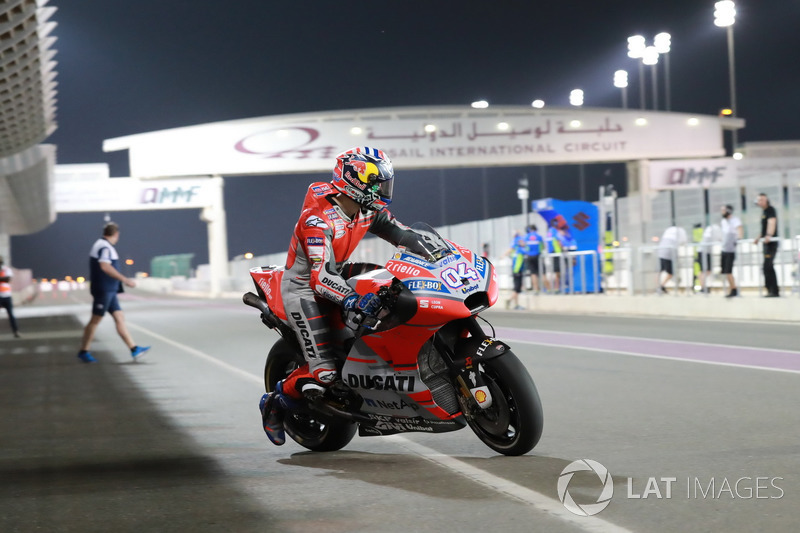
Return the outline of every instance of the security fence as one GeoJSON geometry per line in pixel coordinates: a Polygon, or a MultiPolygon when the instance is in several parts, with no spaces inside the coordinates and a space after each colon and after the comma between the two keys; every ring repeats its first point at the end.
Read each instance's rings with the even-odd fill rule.
{"type": "MultiPolygon", "coordinates": [[[[542,292],[556,292],[563,294],[605,293],[612,295],[637,295],[656,294],[659,286],[659,272],[658,245],[652,241],[646,244],[619,242],[619,246],[557,254],[543,254],[538,273],[542,292]],[[557,286],[553,266],[556,261],[561,268],[557,286]]],[[[506,255],[515,231],[520,231],[527,225],[523,215],[506,217],[437,228],[442,236],[479,253],[488,247],[488,257],[496,268],[501,289],[509,289],[513,286],[510,257],[506,255]]],[[[711,265],[696,265],[700,243],[689,243],[670,251],[675,274],[667,286],[671,294],[705,295],[696,274],[698,270],[710,270],[711,274],[706,281],[706,286],[716,294],[727,293],[726,279],[720,272],[721,243],[710,244],[711,265]]],[[[762,246],[746,239],[738,241],[733,272],[737,286],[741,289],[760,294],[764,293],[763,258],[762,246]]],[[[780,240],[781,244],[774,263],[782,294],[800,294],[800,236],[780,240]]],[[[231,262],[232,286],[249,290],[252,285],[248,271],[252,266],[285,265],[286,252],[231,262]]],[[[394,247],[380,239],[371,237],[363,240],[350,258],[351,261],[384,264],[394,252],[394,247]]]]}
{"type": "Polygon", "coordinates": [[[192,253],[185,253],[183,254],[173,254],[153,257],[151,260],[150,271],[150,276],[158,278],[170,278],[174,276],[178,276],[189,277],[191,273],[191,264],[194,254],[192,253]]]}
{"type": "Polygon", "coordinates": [[[709,224],[719,222],[721,206],[729,205],[734,206],[734,215],[741,219],[745,232],[744,237],[752,239],[759,235],[762,211],[754,202],[759,193],[765,193],[776,210],[778,221],[778,235],[785,238],[800,235],[800,170],[762,173],[739,178],[739,184],[735,187],[725,187],[651,192],[645,195],[632,195],[617,199],[616,208],[616,236],[619,241],[635,244],[647,244],[657,240],[668,227],[675,225],[689,230],[697,225],[704,227],[709,224]]]}

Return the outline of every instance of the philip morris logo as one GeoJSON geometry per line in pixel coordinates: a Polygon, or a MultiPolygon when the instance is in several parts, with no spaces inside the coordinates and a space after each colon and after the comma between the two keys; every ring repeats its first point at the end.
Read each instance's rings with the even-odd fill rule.
{"type": "Polygon", "coordinates": [[[598,514],[608,506],[613,496],[613,481],[612,477],[606,468],[598,462],[590,459],[582,459],[573,462],[566,466],[559,476],[557,487],[559,499],[568,511],[580,516],[590,516],[598,514]],[[582,471],[594,472],[599,479],[601,489],[595,503],[579,505],[573,499],[568,489],[575,473],[582,471]]]}

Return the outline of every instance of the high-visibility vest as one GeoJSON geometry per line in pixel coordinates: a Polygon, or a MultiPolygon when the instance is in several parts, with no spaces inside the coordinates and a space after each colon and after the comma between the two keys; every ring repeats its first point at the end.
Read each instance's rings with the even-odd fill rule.
{"type": "Polygon", "coordinates": [[[607,230],[605,233],[605,248],[603,270],[604,274],[613,274],[614,270],[614,255],[612,251],[613,245],[613,231],[607,230]]]}
{"type": "MultiPolygon", "coordinates": [[[[4,281],[0,281],[0,297],[11,297],[11,286],[9,282],[4,281]]],[[[2,266],[4,267],[0,267],[0,278],[5,277],[12,277],[12,272],[10,268],[6,266],[2,266]]]]}

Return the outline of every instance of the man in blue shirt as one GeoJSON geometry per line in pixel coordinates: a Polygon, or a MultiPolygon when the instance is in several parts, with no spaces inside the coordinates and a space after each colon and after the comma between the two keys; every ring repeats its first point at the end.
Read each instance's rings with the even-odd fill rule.
{"type": "Polygon", "coordinates": [[[506,303],[506,308],[512,308],[518,310],[525,309],[519,303],[519,295],[522,291],[522,285],[525,267],[525,260],[527,248],[526,237],[521,235],[519,232],[515,232],[514,238],[509,249],[506,254],[512,257],[512,266],[513,289],[511,298],[506,303]]]}
{"type": "Polygon", "coordinates": [[[537,227],[534,225],[530,225],[525,239],[526,243],[526,253],[527,267],[531,277],[532,288],[537,294],[539,291],[539,278],[540,270],[543,270],[543,265],[540,265],[540,255],[544,244],[544,240],[537,232],[537,227]]]}
{"type": "Polygon", "coordinates": [[[546,237],[546,244],[548,253],[552,259],[552,271],[553,273],[552,288],[555,293],[560,292],[560,278],[562,254],[562,248],[561,241],[557,227],[557,223],[556,219],[550,220],[550,222],[546,237]]]}
{"type": "Polygon", "coordinates": [[[89,351],[96,329],[106,312],[110,313],[115,322],[117,332],[128,347],[134,360],[138,360],[150,347],[137,346],[132,339],[126,325],[124,316],[117,298],[117,294],[123,291],[123,284],[129,287],[135,287],[136,283],[119,272],[117,268],[119,257],[114,247],[119,238],[119,229],[116,223],[108,222],[103,229],[103,236],[95,242],[90,251],[90,291],[93,298],[92,316],[84,330],[78,358],[84,363],[92,363],[97,361],[89,351]]]}

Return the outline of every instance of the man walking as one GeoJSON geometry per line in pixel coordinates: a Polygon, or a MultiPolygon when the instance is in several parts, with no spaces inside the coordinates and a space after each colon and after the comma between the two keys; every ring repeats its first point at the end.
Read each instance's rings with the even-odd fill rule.
{"type": "Polygon", "coordinates": [[[124,316],[117,298],[117,294],[123,291],[122,285],[135,288],[136,283],[119,272],[117,266],[119,257],[114,247],[119,238],[119,229],[116,223],[110,222],[104,226],[102,237],[95,242],[90,251],[90,291],[93,298],[92,315],[84,330],[78,358],[85,363],[93,363],[97,361],[89,351],[96,329],[106,312],[110,313],[115,323],[117,332],[131,352],[131,355],[135,361],[151,347],[137,346],[132,339],[126,325],[124,316]]]}

